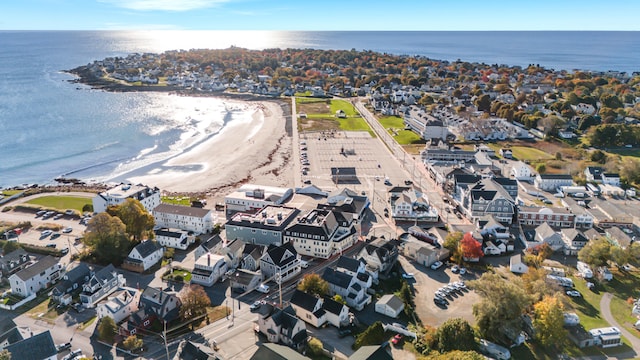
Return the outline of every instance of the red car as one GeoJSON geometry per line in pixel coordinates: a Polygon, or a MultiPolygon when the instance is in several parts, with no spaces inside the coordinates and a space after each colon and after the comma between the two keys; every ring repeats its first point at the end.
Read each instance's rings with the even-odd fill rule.
{"type": "Polygon", "coordinates": [[[403,338],[403,335],[399,334],[396,334],[391,341],[393,345],[396,345],[400,343],[403,338]]]}

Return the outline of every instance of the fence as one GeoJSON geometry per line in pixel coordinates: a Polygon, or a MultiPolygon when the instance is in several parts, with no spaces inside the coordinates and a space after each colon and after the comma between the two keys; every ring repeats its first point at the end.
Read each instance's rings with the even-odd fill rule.
{"type": "Polygon", "coordinates": [[[0,308],[3,309],[8,310],[12,310],[12,311],[18,308],[24,304],[36,298],[36,294],[31,294],[31,295],[12,305],[0,304],[0,308]]]}

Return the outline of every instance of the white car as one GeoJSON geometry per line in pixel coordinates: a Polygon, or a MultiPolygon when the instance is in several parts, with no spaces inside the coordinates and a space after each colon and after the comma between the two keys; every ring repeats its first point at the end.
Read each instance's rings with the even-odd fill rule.
{"type": "Polygon", "coordinates": [[[443,264],[441,261],[437,261],[435,262],[431,265],[431,269],[433,270],[437,270],[444,265],[443,264]]]}
{"type": "Polygon", "coordinates": [[[46,237],[52,234],[54,232],[51,230],[45,230],[41,232],[41,237],[46,237]]]}
{"type": "Polygon", "coordinates": [[[65,233],[70,233],[74,230],[70,227],[65,228],[62,232],[65,233]]]}
{"type": "Polygon", "coordinates": [[[309,264],[307,261],[301,260],[300,262],[300,266],[303,268],[308,268],[309,264]]]}
{"type": "Polygon", "coordinates": [[[464,275],[467,271],[466,268],[462,267],[459,268],[459,273],[460,275],[464,275]]]}
{"type": "Polygon", "coordinates": [[[581,293],[575,290],[569,290],[565,292],[567,293],[566,294],[571,297],[581,297],[581,293]]]}
{"type": "Polygon", "coordinates": [[[404,279],[412,279],[414,278],[414,274],[412,273],[403,273],[402,276],[404,279]]]}
{"type": "Polygon", "coordinates": [[[268,294],[270,289],[269,286],[268,286],[264,284],[261,284],[255,289],[259,292],[263,293],[268,294]]]}

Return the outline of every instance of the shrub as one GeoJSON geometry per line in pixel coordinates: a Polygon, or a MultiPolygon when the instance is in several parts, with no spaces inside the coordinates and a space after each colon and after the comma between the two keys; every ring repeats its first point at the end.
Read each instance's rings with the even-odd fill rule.
{"type": "Polygon", "coordinates": [[[371,345],[378,345],[385,341],[385,332],[380,321],[377,321],[357,336],[356,340],[354,344],[354,348],[357,349],[362,346],[371,345]]]}
{"type": "Polygon", "coordinates": [[[307,344],[310,354],[314,356],[319,356],[323,354],[323,343],[318,339],[314,337],[312,337],[307,344]]]}
{"type": "Polygon", "coordinates": [[[179,282],[183,282],[184,279],[182,275],[177,275],[174,277],[174,281],[179,282]]]}

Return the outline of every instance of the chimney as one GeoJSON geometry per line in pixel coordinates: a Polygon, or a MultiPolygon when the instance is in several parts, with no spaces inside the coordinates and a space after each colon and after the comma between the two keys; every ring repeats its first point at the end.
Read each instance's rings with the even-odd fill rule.
{"type": "Polygon", "coordinates": [[[210,253],[208,253],[207,256],[207,266],[210,267],[210,253]]]}

